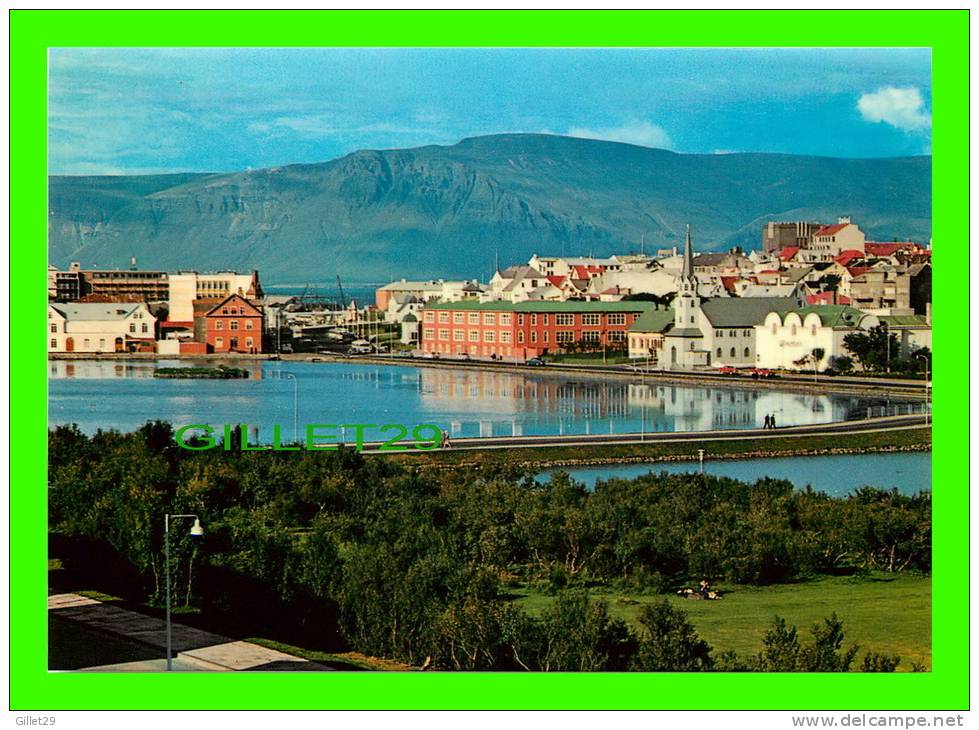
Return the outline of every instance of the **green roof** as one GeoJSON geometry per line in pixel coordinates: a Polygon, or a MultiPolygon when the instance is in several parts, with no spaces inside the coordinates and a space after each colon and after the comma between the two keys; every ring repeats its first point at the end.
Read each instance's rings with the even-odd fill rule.
{"type": "Polygon", "coordinates": [[[771,312],[794,308],[797,299],[784,297],[748,297],[744,298],[724,297],[719,297],[702,301],[701,308],[713,327],[748,327],[763,323],[766,316],[771,312]]]}
{"type": "Polygon", "coordinates": [[[813,313],[818,315],[823,326],[832,327],[855,327],[866,314],[860,310],[847,305],[811,305],[806,307],[780,312],[782,318],[790,312],[794,312],[804,320],[808,314],[813,313]]]}
{"type": "MultiPolygon", "coordinates": [[[[566,301],[535,301],[507,302],[503,301],[479,302],[478,301],[434,302],[426,305],[425,310],[448,310],[503,311],[533,313],[562,312],[645,312],[658,306],[653,302],[643,301],[622,301],[612,302],[572,300],[566,301]]],[[[672,321],[672,310],[660,310],[669,312],[672,321]]]]}
{"type": "Polygon", "coordinates": [[[674,322],[674,311],[668,308],[646,310],[629,328],[629,332],[661,332],[674,322]]]}

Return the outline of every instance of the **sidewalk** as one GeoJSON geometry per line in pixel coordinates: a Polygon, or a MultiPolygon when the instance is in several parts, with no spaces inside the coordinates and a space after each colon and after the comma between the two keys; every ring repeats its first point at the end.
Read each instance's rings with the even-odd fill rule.
{"type": "MultiPolygon", "coordinates": [[[[175,666],[185,670],[212,671],[330,671],[330,668],[295,656],[247,642],[233,639],[174,622],[172,626],[172,643],[175,666]]],[[[48,611],[58,618],[71,621],[93,630],[118,636],[158,649],[163,659],[166,651],[165,622],[166,621],[71,593],[48,596],[48,611]]],[[[97,668],[106,671],[132,669],[138,671],[152,671],[165,669],[165,664],[161,658],[158,668],[156,662],[97,668]]]]}

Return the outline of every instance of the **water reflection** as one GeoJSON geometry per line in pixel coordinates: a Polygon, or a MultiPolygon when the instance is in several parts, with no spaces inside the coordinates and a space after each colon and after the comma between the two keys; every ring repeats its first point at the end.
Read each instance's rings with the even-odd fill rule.
{"type": "Polygon", "coordinates": [[[190,423],[248,423],[269,436],[273,424],[338,423],[370,423],[435,424],[457,436],[487,436],[668,432],[761,427],[766,415],[774,415],[779,426],[822,423],[864,417],[868,407],[884,405],[886,400],[843,395],[822,395],[730,387],[692,387],[542,372],[512,373],[485,370],[339,363],[231,362],[250,371],[248,380],[185,380],[153,378],[153,369],[190,363],[163,361],[54,361],[49,364],[49,421],[53,424],[75,422],[89,433],[99,428],[134,429],[149,419],[163,418],[179,425],[190,423]]]}

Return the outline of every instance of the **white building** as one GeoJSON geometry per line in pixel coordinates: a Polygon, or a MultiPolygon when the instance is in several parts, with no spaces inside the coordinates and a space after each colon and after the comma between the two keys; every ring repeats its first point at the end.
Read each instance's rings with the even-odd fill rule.
{"type": "Polygon", "coordinates": [[[755,327],[757,366],[764,368],[796,370],[812,370],[814,365],[820,371],[825,370],[833,357],[853,355],[845,348],[844,338],[853,332],[869,330],[881,323],[878,317],[844,305],[815,305],[792,311],[769,313],[762,324],[755,327]]]}
{"type": "Polygon", "coordinates": [[[808,248],[809,252],[822,260],[832,260],[838,256],[844,251],[853,250],[864,254],[865,248],[865,235],[856,224],[852,224],[850,217],[840,217],[837,224],[822,227],[814,233],[808,248]]]}
{"type": "Polygon", "coordinates": [[[217,272],[213,273],[181,272],[169,275],[169,308],[168,319],[173,322],[192,322],[194,318],[194,309],[193,304],[195,299],[224,298],[232,294],[238,294],[251,301],[261,299],[264,295],[259,280],[258,271],[253,271],[249,274],[240,274],[236,272],[217,272]]]}
{"type": "Polygon", "coordinates": [[[688,226],[679,292],[672,303],[674,314],[673,326],[665,331],[659,361],[661,368],[687,370],[722,366],[747,367],[756,365],[755,336],[755,325],[762,323],[769,312],[799,308],[799,299],[761,297],[747,298],[715,297],[707,300],[701,296],[698,278],[694,273],[692,245],[688,226]]]}
{"type": "Polygon", "coordinates": [[[48,352],[74,352],[97,353],[152,351],[154,346],[156,319],[145,303],[54,303],[48,305],[48,352]]]}

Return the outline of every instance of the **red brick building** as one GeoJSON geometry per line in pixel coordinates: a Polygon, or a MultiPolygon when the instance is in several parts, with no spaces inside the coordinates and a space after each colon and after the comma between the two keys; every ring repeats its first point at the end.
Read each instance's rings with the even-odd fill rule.
{"type": "Polygon", "coordinates": [[[567,343],[584,342],[598,349],[604,346],[626,346],[628,329],[642,313],[655,306],[651,302],[631,301],[608,302],[594,301],[566,301],[485,302],[465,301],[427,304],[421,314],[421,349],[427,353],[525,359],[562,351],[567,343]]]}
{"type": "Polygon", "coordinates": [[[197,299],[194,303],[194,324],[195,340],[206,344],[207,353],[262,353],[263,315],[261,310],[241,295],[233,294],[223,299],[197,299]]]}

